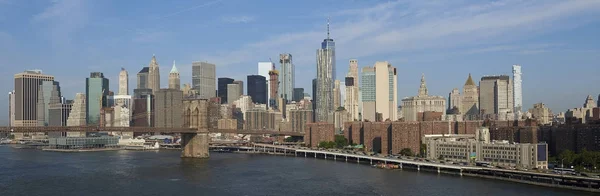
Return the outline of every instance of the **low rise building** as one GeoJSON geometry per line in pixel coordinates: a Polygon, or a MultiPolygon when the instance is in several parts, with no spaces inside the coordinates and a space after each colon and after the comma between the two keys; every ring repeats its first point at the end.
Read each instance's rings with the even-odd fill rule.
{"type": "Polygon", "coordinates": [[[527,168],[548,169],[548,147],[546,143],[511,143],[507,141],[490,141],[489,128],[481,127],[477,131],[475,136],[471,135],[426,135],[423,139],[423,143],[427,145],[427,158],[435,160],[440,159],[458,162],[474,163],[475,162],[488,163],[495,166],[521,168],[527,168]]]}

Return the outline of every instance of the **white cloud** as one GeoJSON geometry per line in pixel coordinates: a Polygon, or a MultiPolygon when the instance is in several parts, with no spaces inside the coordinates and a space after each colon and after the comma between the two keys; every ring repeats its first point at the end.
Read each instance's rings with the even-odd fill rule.
{"type": "Polygon", "coordinates": [[[158,18],[166,18],[181,14],[187,12],[195,10],[200,8],[207,7],[213,5],[222,1],[223,0],[214,0],[216,1],[212,1],[198,5],[189,7],[185,9],[183,9],[164,15],[158,18]]]}
{"type": "Polygon", "coordinates": [[[54,45],[64,46],[70,44],[72,39],[72,35],[87,25],[88,15],[88,11],[84,1],[76,0],[63,0],[61,1],[55,0],[44,11],[33,16],[32,21],[36,27],[41,24],[41,28],[46,28],[49,32],[49,38],[54,45]]]}
{"type": "MultiPolygon", "coordinates": [[[[555,0],[533,1],[506,0],[471,4],[462,4],[444,1],[419,1],[415,2],[401,1],[379,4],[368,8],[344,10],[333,12],[331,31],[338,47],[338,62],[342,62],[346,59],[372,56],[376,54],[393,54],[405,51],[419,51],[424,49],[461,48],[483,44],[492,45],[498,45],[564,27],[563,22],[567,19],[580,14],[597,12],[600,8],[600,1],[588,1],[584,0],[562,1],[555,0]]],[[[314,52],[318,47],[318,42],[325,37],[325,19],[323,19],[323,28],[275,35],[261,41],[246,44],[238,49],[231,51],[217,52],[211,55],[212,59],[217,59],[221,65],[251,62],[258,56],[269,54],[278,54],[284,52],[292,53],[295,57],[294,61],[310,65],[314,64],[314,52]]],[[[507,46],[497,47],[472,52],[500,51],[517,49],[507,46]]],[[[577,19],[569,23],[578,23],[577,19]]]]}
{"type": "Polygon", "coordinates": [[[253,16],[230,16],[228,17],[223,17],[222,20],[223,21],[227,23],[249,23],[255,21],[255,17],[253,16]]]}

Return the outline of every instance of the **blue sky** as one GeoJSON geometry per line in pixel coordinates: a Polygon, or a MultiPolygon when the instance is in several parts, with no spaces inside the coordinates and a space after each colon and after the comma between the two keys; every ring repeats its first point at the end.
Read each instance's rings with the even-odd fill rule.
{"type": "MultiPolygon", "coordinates": [[[[421,75],[425,74],[430,94],[447,96],[453,88],[462,88],[469,72],[478,80],[482,75],[511,74],[511,64],[523,65],[523,97],[525,109],[542,100],[556,112],[581,106],[588,94],[598,97],[600,80],[600,0],[536,0],[532,1],[510,0],[483,1],[479,0],[384,1],[372,0],[312,0],[290,1],[248,0],[161,1],[157,0],[114,0],[92,1],[79,0],[51,1],[23,0],[0,0],[0,92],[6,92],[0,99],[0,111],[7,111],[8,101],[6,94],[13,89],[13,75],[27,69],[42,69],[44,73],[54,75],[61,84],[64,96],[71,100],[77,92],[85,92],[85,79],[92,71],[102,71],[111,81],[111,90],[117,89],[117,79],[121,66],[129,70],[131,87],[135,85],[135,74],[150,61],[155,53],[161,67],[161,86],[166,87],[168,74],[173,60],[177,61],[183,83],[191,83],[191,62],[206,61],[217,64],[217,76],[246,80],[246,75],[257,73],[257,62],[277,59],[279,53],[291,53],[296,67],[296,87],[304,87],[306,92],[311,92],[311,79],[315,77],[316,50],[326,35],[326,19],[331,16],[331,36],[336,42],[337,78],[345,76],[350,58],[358,58],[360,67],[372,65],[377,61],[389,61],[399,69],[398,84],[399,98],[416,95],[421,75]]],[[[6,124],[7,112],[0,112],[0,124],[6,124]]]]}

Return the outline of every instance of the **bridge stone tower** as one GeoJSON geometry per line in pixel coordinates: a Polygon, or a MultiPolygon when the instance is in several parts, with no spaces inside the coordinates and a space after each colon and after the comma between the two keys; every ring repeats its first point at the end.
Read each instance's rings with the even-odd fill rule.
{"type": "Polygon", "coordinates": [[[197,128],[197,133],[183,133],[181,143],[182,151],[181,158],[209,158],[208,114],[208,100],[202,99],[189,99],[183,101],[184,117],[184,127],[197,128]]]}

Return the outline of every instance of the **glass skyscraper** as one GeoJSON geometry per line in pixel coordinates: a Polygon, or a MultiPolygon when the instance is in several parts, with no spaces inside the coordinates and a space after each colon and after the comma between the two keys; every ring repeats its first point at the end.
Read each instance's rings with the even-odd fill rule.
{"type": "Polygon", "coordinates": [[[330,115],[334,110],[333,105],[333,90],[335,78],[335,44],[334,40],[330,38],[329,27],[329,21],[327,24],[327,38],[323,40],[321,44],[321,48],[317,50],[317,86],[316,97],[317,101],[316,106],[316,122],[329,122],[334,119],[329,119],[330,115]]]}
{"type": "Polygon", "coordinates": [[[109,80],[103,76],[103,73],[99,72],[92,72],[89,78],[86,79],[86,115],[87,125],[99,125],[100,121],[100,112],[102,107],[108,107],[108,102],[107,98],[109,94],[109,80]]]}

